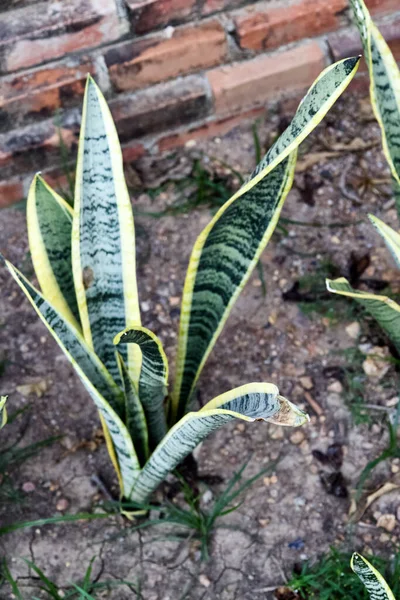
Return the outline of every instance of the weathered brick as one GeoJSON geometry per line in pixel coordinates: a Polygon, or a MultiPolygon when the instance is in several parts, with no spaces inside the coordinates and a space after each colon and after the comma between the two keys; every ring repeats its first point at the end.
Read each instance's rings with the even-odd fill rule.
{"type": "Polygon", "coordinates": [[[187,123],[203,117],[208,114],[210,107],[207,91],[206,83],[202,77],[192,75],[181,80],[159,84],[150,90],[140,91],[130,97],[113,100],[110,104],[110,108],[116,123],[121,142],[125,142],[134,138],[161,131],[187,123]]]}
{"type": "Polygon", "coordinates": [[[400,10],[399,0],[365,0],[365,3],[369,10],[373,14],[382,13],[388,13],[398,11],[400,10]]]}
{"type": "Polygon", "coordinates": [[[109,67],[110,78],[116,90],[121,91],[134,90],[176,77],[219,64],[227,58],[228,48],[224,30],[218,21],[210,21],[197,26],[191,26],[175,29],[171,37],[159,36],[150,40],[126,43],[109,51],[105,56],[106,62],[109,67]]]}
{"type": "MultiPolygon", "coordinates": [[[[61,163],[60,135],[65,146],[73,152],[76,150],[78,138],[78,123],[68,124],[62,123],[59,129],[55,127],[54,122],[50,119],[45,121],[9,132],[0,135],[0,163],[2,176],[5,180],[16,173],[35,172],[61,163]]],[[[68,120],[68,114],[62,118],[68,120]]]]}
{"type": "Polygon", "coordinates": [[[130,163],[134,162],[138,159],[145,154],[145,149],[143,145],[135,141],[134,141],[127,144],[122,147],[122,151],[123,159],[125,163],[130,163]]]}
{"type": "Polygon", "coordinates": [[[5,130],[19,126],[32,119],[48,118],[58,109],[71,107],[79,102],[84,92],[86,76],[88,72],[93,73],[93,65],[87,61],[86,63],[67,67],[61,64],[46,68],[38,69],[13,76],[4,77],[0,83],[0,114],[4,118],[0,118],[0,130],[5,130]]]}
{"type": "Polygon", "coordinates": [[[176,24],[184,21],[195,15],[196,9],[196,0],[125,0],[130,13],[131,21],[134,27],[136,33],[145,33],[169,24],[176,24]]]}
{"type": "Polygon", "coordinates": [[[23,199],[24,195],[23,185],[21,181],[15,179],[7,181],[0,181],[0,209],[7,207],[23,199]]]}
{"type": "Polygon", "coordinates": [[[233,9],[245,4],[246,0],[204,0],[202,8],[202,15],[208,15],[215,12],[219,12],[228,9],[233,9]]]}
{"type": "Polygon", "coordinates": [[[261,56],[248,61],[218,68],[209,72],[208,76],[214,96],[215,109],[218,115],[239,112],[252,106],[260,105],[282,93],[298,91],[305,88],[312,83],[324,67],[324,55],[318,43],[310,42],[288,51],[266,56],[261,56]]]}
{"type": "Polygon", "coordinates": [[[71,0],[60,2],[50,1],[0,14],[0,44],[2,71],[9,72],[28,67],[58,58],[68,53],[96,46],[105,42],[117,39],[126,28],[119,22],[115,3],[108,0],[71,0]]]}
{"type": "Polygon", "coordinates": [[[339,13],[347,7],[347,0],[297,0],[286,6],[274,6],[269,3],[260,3],[253,5],[235,17],[237,37],[241,48],[257,51],[276,48],[291,42],[318,35],[335,29],[340,25],[339,13]]]}
{"type": "MultiPolygon", "coordinates": [[[[358,30],[354,28],[341,32],[333,33],[328,37],[328,41],[331,52],[335,61],[350,56],[358,55],[363,52],[362,46],[358,30]]],[[[378,25],[382,34],[392,51],[397,61],[400,62],[400,17],[396,17],[391,20],[378,25]]],[[[366,66],[365,61],[361,61],[359,71],[366,70],[366,66]]]]}
{"type": "Polygon", "coordinates": [[[244,119],[255,119],[266,111],[264,108],[257,108],[242,114],[227,118],[209,122],[199,127],[193,128],[186,131],[168,135],[159,140],[158,147],[160,152],[167,151],[179,147],[184,146],[190,141],[213,137],[225,134],[241,123],[244,119]]]}

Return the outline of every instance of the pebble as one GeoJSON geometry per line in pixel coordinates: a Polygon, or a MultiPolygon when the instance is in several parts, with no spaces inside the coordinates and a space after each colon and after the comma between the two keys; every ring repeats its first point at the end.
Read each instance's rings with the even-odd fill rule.
{"type": "Polygon", "coordinates": [[[354,321],[345,327],[345,330],[348,336],[352,339],[356,339],[360,336],[361,330],[360,324],[356,321],[354,321]]]}
{"type": "Polygon", "coordinates": [[[312,378],[308,376],[302,376],[304,377],[300,377],[300,382],[303,388],[307,390],[311,390],[314,386],[312,378]]]}
{"type": "Polygon", "coordinates": [[[300,444],[304,441],[305,437],[304,433],[300,430],[298,430],[291,434],[290,438],[289,438],[291,443],[295,445],[299,445],[300,444]]]}
{"type": "Polygon", "coordinates": [[[175,307],[179,305],[180,303],[180,297],[178,296],[173,296],[169,298],[169,300],[170,306],[175,307]]]}
{"type": "Polygon", "coordinates": [[[30,481],[23,483],[22,488],[22,489],[25,493],[29,493],[33,492],[36,488],[35,484],[33,482],[29,482],[30,481]]]}
{"type": "Polygon", "coordinates": [[[280,440],[284,438],[284,434],[283,429],[281,426],[272,426],[271,424],[269,433],[269,437],[274,440],[280,440]]]}
{"type": "Polygon", "coordinates": [[[204,574],[200,574],[199,577],[199,582],[202,586],[207,588],[210,587],[211,583],[211,582],[208,577],[204,574]]]}
{"type": "Polygon", "coordinates": [[[394,514],[384,514],[380,515],[377,521],[377,526],[382,528],[389,532],[393,531],[396,525],[396,518],[394,514]]]}
{"type": "Polygon", "coordinates": [[[213,494],[211,490],[206,490],[203,495],[202,498],[204,504],[209,504],[213,498],[213,494]]]}
{"type": "Polygon", "coordinates": [[[330,383],[327,388],[328,392],[333,392],[338,394],[342,393],[343,389],[343,387],[340,381],[339,380],[335,380],[330,383]]]}
{"type": "Polygon", "coordinates": [[[57,501],[56,506],[57,511],[63,512],[63,511],[67,510],[67,509],[69,505],[69,501],[65,498],[61,498],[57,501]]]}

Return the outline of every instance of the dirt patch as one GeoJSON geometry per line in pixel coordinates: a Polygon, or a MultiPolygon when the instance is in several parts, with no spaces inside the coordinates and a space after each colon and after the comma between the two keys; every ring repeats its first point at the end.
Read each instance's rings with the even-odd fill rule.
{"type": "MultiPolygon", "coordinates": [[[[370,423],[356,425],[347,405],[346,374],[354,362],[355,376],[366,374],[347,349],[387,346],[388,341],[373,323],[360,317],[360,335],[355,339],[354,317],[346,302],[336,302],[328,316],[305,311],[289,297],[294,285],[315,273],[323,275],[327,262],[346,277],[360,257],[369,256],[363,278],[398,285],[398,275],[384,246],[364,216],[371,211],[390,225],[397,222],[388,183],[376,181],[390,176],[379,145],[379,132],[366,103],[349,97],[341,101],[302,148],[301,162],[316,153],[331,152],[357,138],[370,147],[362,153],[337,150],[336,155],[299,172],[282,214],[288,220],[338,225],[319,227],[282,222],[261,258],[267,291],[264,297],[259,277],[255,272],[238,301],[199,381],[199,400],[202,404],[217,394],[249,381],[270,381],[277,384],[283,394],[311,412],[311,423],[295,432],[261,424],[233,424],[208,437],[198,453],[200,472],[224,477],[225,483],[245,460],[252,456],[246,474],[252,476],[271,461],[279,459],[274,477],[260,478],[247,493],[244,505],[220,521],[213,539],[210,562],[201,564],[196,543],[172,541],[164,530],[133,532],[121,518],[35,528],[0,537],[0,549],[27,596],[40,595],[31,571],[19,557],[32,559],[61,585],[82,577],[91,558],[95,556],[94,574],[139,583],[145,600],[181,598],[230,600],[272,598],[273,587],[283,585],[294,564],[325,552],[331,544],[343,543],[356,550],[387,554],[400,533],[399,521],[390,533],[376,525],[380,515],[399,511],[399,497],[393,492],[380,498],[355,526],[348,527],[349,496],[331,493],[321,481],[320,471],[325,469],[311,451],[324,451],[335,442],[343,447],[342,484],[350,493],[363,467],[385,447],[389,438],[384,420],[398,387],[394,364],[380,380],[363,377],[364,403],[373,406],[370,423]]],[[[30,405],[30,409],[0,433],[2,447],[22,434],[21,446],[58,434],[63,437],[12,472],[13,486],[21,493],[19,502],[4,501],[0,509],[0,524],[55,515],[59,506],[66,514],[90,510],[101,495],[92,478],[97,475],[115,495],[118,488],[99,434],[99,421],[92,403],[75,376],[73,370],[4,269],[0,269],[0,350],[4,371],[0,379],[1,393],[9,393],[10,412],[30,405]]],[[[138,284],[144,325],[160,336],[173,366],[179,317],[178,303],[191,248],[197,235],[211,218],[207,208],[178,216],[161,218],[137,217],[139,252],[138,284]]],[[[185,165],[201,153],[224,161],[246,175],[254,166],[254,143],[250,124],[244,124],[223,137],[184,150],[185,165]]],[[[24,211],[9,208],[1,212],[0,251],[31,277],[24,211]]],[[[159,211],[177,199],[172,187],[154,200],[144,193],[132,202],[135,208],[159,211]]],[[[374,489],[389,479],[400,484],[396,460],[378,467],[367,487],[374,489]]],[[[270,113],[258,128],[261,141],[271,140],[279,127],[279,115],[270,113]]],[[[103,597],[126,599],[134,597],[129,587],[120,587],[103,597]]],[[[0,598],[13,598],[5,586],[0,591],[0,598]]],[[[224,483],[211,486],[212,495],[223,489],[224,483]]]]}

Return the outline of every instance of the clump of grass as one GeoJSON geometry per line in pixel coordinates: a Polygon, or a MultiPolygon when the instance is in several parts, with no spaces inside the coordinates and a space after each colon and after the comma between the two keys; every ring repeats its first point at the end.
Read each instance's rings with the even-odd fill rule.
{"type": "Polygon", "coordinates": [[[146,520],[133,527],[134,530],[163,525],[169,525],[178,526],[181,531],[175,531],[172,539],[180,541],[184,539],[194,539],[199,542],[201,559],[207,561],[210,556],[209,552],[213,533],[216,527],[229,527],[225,525],[220,525],[216,522],[226,515],[237,510],[244,502],[237,499],[244,492],[256,481],[267,473],[273,471],[276,466],[277,462],[267,466],[252,477],[245,479],[243,474],[248,464],[248,460],[233,476],[228,482],[223,492],[217,496],[208,508],[203,508],[200,501],[200,496],[179,473],[175,473],[180,482],[184,500],[183,506],[169,501],[161,506],[139,506],[128,503],[123,505],[124,510],[140,509],[146,509],[158,514],[159,518],[146,520]]]}
{"type": "MultiPolygon", "coordinates": [[[[113,580],[99,581],[101,574],[101,570],[97,577],[93,578],[93,563],[96,557],[91,560],[82,580],[77,583],[72,583],[65,587],[61,588],[53,581],[33,562],[24,559],[25,561],[35,574],[40,583],[38,587],[38,591],[42,592],[46,598],[56,600],[99,600],[105,596],[99,593],[121,586],[127,586],[130,591],[134,592],[135,597],[141,598],[140,590],[138,584],[123,580],[113,580]]],[[[21,588],[12,575],[5,560],[0,568],[0,585],[7,583],[10,587],[14,596],[18,600],[28,600],[22,593],[21,588]]],[[[40,600],[36,596],[33,596],[28,599],[30,600],[40,600]]]]}
{"type": "MultiPolygon", "coordinates": [[[[350,566],[351,552],[345,552],[331,547],[330,551],[314,564],[310,562],[305,563],[293,573],[287,585],[297,596],[298,600],[369,600],[369,595],[361,581],[352,571],[350,566]]],[[[400,594],[400,552],[398,548],[392,560],[371,556],[365,558],[384,575],[396,598],[400,594]]]]}

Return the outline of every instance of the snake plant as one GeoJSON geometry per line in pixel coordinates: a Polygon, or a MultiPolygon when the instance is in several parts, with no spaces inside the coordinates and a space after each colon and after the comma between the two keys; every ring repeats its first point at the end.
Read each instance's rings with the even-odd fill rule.
{"type": "Polygon", "coordinates": [[[8,398],[8,396],[0,396],[0,429],[1,429],[6,425],[8,420],[8,416],[6,407],[6,403],[8,398]]]}
{"type": "Polygon", "coordinates": [[[318,124],[349,83],[358,67],[358,58],[349,58],[330,66],[318,77],[301,103],[291,123],[271,148],[244,185],[225,203],[198,237],[191,255],[183,292],[175,383],[172,394],[168,396],[168,362],[160,340],[141,323],[135,268],[135,231],[130,199],[124,178],[122,156],[115,127],[106,102],[94,80],[88,76],[84,100],[77,166],[75,196],[73,209],[37,174],[29,190],[27,212],[29,242],[34,267],[41,289],[41,293],[7,260],[7,268],[74,367],[98,409],[111,459],[118,475],[122,497],[142,504],[163,480],[209,433],[236,418],[248,421],[262,420],[282,425],[297,426],[307,421],[307,415],[280,395],[277,387],[270,383],[250,383],[217,396],[197,412],[189,411],[194,390],[202,369],[236,301],[274,230],[284,201],[292,185],[298,146],[318,124]]]}
{"type": "MultiPolygon", "coordinates": [[[[349,283],[345,278],[342,277],[335,280],[326,280],[327,288],[330,292],[353,298],[376,320],[400,352],[400,305],[393,300],[386,296],[353,289],[349,283]]],[[[373,215],[369,215],[370,220],[383,238],[398,267],[400,267],[400,236],[397,232],[373,215]]]]}
{"type": "Polygon", "coordinates": [[[363,0],[350,0],[350,5],[361,37],[370,78],[370,92],[371,102],[375,116],[381,128],[383,150],[391,171],[398,215],[400,215],[400,72],[395,59],[389,47],[374,23],[363,0]]]}
{"type": "Polygon", "coordinates": [[[351,567],[360,579],[366,588],[370,597],[370,600],[395,600],[395,598],[387,583],[380,573],[363,557],[357,553],[354,553],[351,560],[351,567]]]}

